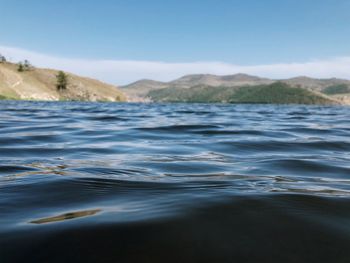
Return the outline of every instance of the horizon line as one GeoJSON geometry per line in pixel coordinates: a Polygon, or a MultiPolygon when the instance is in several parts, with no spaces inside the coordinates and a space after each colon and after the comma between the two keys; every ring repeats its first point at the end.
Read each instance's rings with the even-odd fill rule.
{"type": "Polygon", "coordinates": [[[67,71],[79,75],[100,80],[109,83],[120,86],[128,85],[144,79],[165,82],[169,82],[188,75],[211,75],[222,76],[242,74],[266,78],[273,80],[281,80],[304,77],[319,79],[341,79],[350,80],[350,56],[338,57],[323,59],[317,59],[305,62],[267,64],[253,65],[238,65],[231,63],[215,61],[174,62],[135,60],[84,59],[60,57],[32,51],[20,48],[0,45],[0,54],[4,55],[9,61],[14,63],[28,59],[33,65],[44,68],[48,68],[67,71]]]}

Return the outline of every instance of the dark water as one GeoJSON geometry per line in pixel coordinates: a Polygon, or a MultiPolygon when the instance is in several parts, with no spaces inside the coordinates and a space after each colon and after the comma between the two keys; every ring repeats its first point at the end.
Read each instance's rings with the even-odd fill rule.
{"type": "Polygon", "coordinates": [[[0,262],[247,262],[350,262],[350,108],[344,107],[271,106],[255,105],[182,105],[62,103],[0,102],[0,262]]]}

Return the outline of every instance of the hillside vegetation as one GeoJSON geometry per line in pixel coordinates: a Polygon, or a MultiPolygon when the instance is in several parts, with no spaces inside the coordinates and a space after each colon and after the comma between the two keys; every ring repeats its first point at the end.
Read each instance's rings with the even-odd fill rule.
{"type": "Polygon", "coordinates": [[[193,75],[187,75],[169,82],[162,82],[150,80],[140,80],[125,86],[121,87],[123,91],[132,96],[146,97],[148,93],[153,90],[158,90],[166,88],[170,88],[183,89],[189,88],[201,85],[214,87],[218,87],[222,86],[227,87],[234,87],[250,85],[269,84],[273,83],[273,81],[268,79],[252,76],[245,74],[239,74],[223,76],[220,76],[208,74],[195,74],[193,75]]]}
{"type": "Polygon", "coordinates": [[[0,63],[0,99],[42,100],[52,101],[65,100],[94,101],[125,101],[126,99],[124,94],[114,86],[92,79],[78,76],[73,74],[67,73],[68,82],[66,88],[61,90],[57,89],[57,79],[58,71],[49,69],[30,68],[30,69],[19,71],[19,66],[12,63],[4,62],[6,63],[0,63]]]}
{"type": "Polygon", "coordinates": [[[152,100],[159,102],[186,102],[209,103],[260,103],[283,104],[336,104],[336,101],[323,95],[301,88],[294,88],[285,83],[279,82],[270,84],[253,86],[233,87],[214,87],[201,85],[186,89],[180,88],[168,88],[149,92],[148,95],[152,100]]]}
{"type": "Polygon", "coordinates": [[[194,75],[187,75],[169,82],[160,82],[149,80],[141,80],[122,87],[123,91],[130,96],[136,96],[142,100],[177,102],[204,102],[253,103],[275,103],[332,104],[336,103],[350,105],[350,81],[345,79],[332,78],[326,79],[317,79],[303,76],[287,79],[276,80],[247,75],[248,74],[238,74],[222,76],[207,74],[196,74],[194,75]]]}
{"type": "Polygon", "coordinates": [[[337,85],[333,85],[325,88],[322,92],[325,94],[331,95],[344,94],[350,93],[350,87],[348,85],[344,84],[339,84],[337,85]]]}

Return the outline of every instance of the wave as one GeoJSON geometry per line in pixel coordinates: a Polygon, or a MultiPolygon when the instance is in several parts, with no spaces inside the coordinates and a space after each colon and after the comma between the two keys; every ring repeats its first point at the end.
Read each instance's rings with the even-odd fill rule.
{"type": "Polygon", "coordinates": [[[195,104],[127,104],[67,102],[22,102],[0,101],[0,262],[243,262],[347,262],[350,257],[349,247],[350,241],[350,181],[348,177],[350,170],[350,113],[347,107],[195,104]]]}

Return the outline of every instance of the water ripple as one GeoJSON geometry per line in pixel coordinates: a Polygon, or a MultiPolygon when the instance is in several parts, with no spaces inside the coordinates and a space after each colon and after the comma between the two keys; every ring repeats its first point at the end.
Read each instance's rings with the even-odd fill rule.
{"type": "Polygon", "coordinates": [[[56,243],[74,260],[67,247],[75,243],[88,248],[93,244],[95,254],[80,254],[81,258],[89,262],[96,254],[102,258],[91,261],[140,262],[232,262],[238,257],[238,262],[264,262],[259,255],[271,259],[266,251],[274,254],[273,259],[265,262],[347,262],[350,257],[347,247],[350,243],[350,138],[350,111],[347,107],[192,104],[145,104],[16,102],[1,101],[0,107],[0,255],[1,262],[24,262],[26,258],[32,258],[33,262],[50,262],[49,255],[55,254],[58,259],[68,262],[64,252],[57,256],[56,243]],[[148,260],[137,256],[132,245],[138,250],[151,256],[148,260]],[[45,253],[38,250],[45,243],[45,253]],[[258,253],[247,253],[255,249],[258,253]],[[339,255],[333,259],[328,255],[339,255]],[[324,245],[333,243],[337,246],[324,245]]]}

